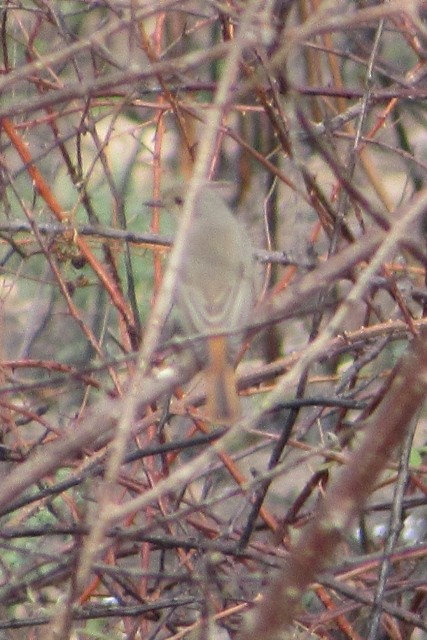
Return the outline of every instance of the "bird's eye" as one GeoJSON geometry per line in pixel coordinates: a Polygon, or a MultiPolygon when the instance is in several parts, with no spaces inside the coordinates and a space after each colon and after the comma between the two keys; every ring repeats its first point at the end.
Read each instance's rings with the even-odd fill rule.
{"type": "Polygon", "coordinates": [[[174,201],[176,205],[181,206],[183,205],[183,198],[180,196],[175,196],[174,201]]]}

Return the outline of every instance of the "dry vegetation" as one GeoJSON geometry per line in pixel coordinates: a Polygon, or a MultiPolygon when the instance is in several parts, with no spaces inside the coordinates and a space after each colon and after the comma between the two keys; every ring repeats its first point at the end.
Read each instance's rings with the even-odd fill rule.
{"type": "Polygon", "coordinates": [[[426,112],[427,7],[419,0],[223,0],[3,0],[0,4],[0,308],[1,330],[0,638],[40,638],[202,638],[254,640],[261,638],[426,639],[426,562],[426,421],[422,409],[427,384],[426,305],[427,118],[426,112]],[[258,302],[238,371],[243,418],[229,430],[217,429],[205,418],[203,382],[185,368],[181,355],[187,345],[173,337],[166,321],[177,269],[185,247],[185,223],[177,231],[166,213],[143,202],[159,198],[163,186],[178,178],[189,183],[186,214],[189,224],[197,185],[205,178],[225,181],[227,196],[249,229],[259,267],[258,302]]]}

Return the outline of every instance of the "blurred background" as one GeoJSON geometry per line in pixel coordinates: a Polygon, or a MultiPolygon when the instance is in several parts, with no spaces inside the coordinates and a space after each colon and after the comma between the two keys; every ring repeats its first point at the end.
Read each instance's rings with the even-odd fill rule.
{"type": "MultiPolygon", "coordinates": [[[[395,366],[425,325],[426,287],[425,221],[422,215],[399,234],[395,226],[424,194],[427,171],[426,67],[427,27],[424,3],[320,0],[217,1],[6,0],[0,3],[0,354],[1,476],[5,480],[35,453],[72,433],[89,409],[124,394],[163,279],[176,226],[166,211],[146,205],[174,181],[190,182],[201,144],[219,107],[220,119],[211,149],[209,179],[222,182],[224,195],[251,235],[257,267],[257,305],[252,326],[237,370],[246,429],[232,451],[214,458],[211,465],[182,487],[172,485],[163,496],[110,530],[84,591],[73,592],[73,574],[96,511],[111,434],[95,434],[79,455],[60,460],[54,471],[33,479],[0,514],[0,638],[43,638],[60,602],[69,597],[69,638],[237,638],[245,616],[313,516],[333,476],[347,464],[379,402],[390,402],[390,414],[401,399],[387,396],[395,366]],[[352,294],[382,241],[390,235],[393,245],[358,296],[352,294]],[[299,373],[295,368],[320,334],[325,342],[299,373]],[[230,58],[238,52],[237,72],[230,76],[230,58]],[[226,89],[226,100],[216,104],[220,82],[226,89]],[[344,307],[338,327],[330,321],[344,307]]],[[[425,411],[415,403],[409,420],[402,424],[401,451],[394,452],[358,518],[345,533],[326,571],[307,591],[293,626],[282,637],[425,639],[426,428],[425,411]]],[[[197,378],[148,404],[135,422],[113,497],[120,505],[145,492],[211,446],[212,431],[203,413],[203,383],[197,378]]],[[[174,361],[174,339],[166,326],[154,352],[151,365],[161,372],[174,361]]]]}

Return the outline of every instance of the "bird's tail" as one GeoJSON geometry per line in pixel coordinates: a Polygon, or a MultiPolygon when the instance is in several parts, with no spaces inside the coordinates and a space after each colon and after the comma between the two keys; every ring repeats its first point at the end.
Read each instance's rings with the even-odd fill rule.
{"type": "Polygon", "coordinates": [[[237,420],[240,414],[240,407],[239,398],[237,393],[235,372],[227,357],[227,336],[216,336],[208,338],[209,364],[207,370],[207,388],[208,396],[207,405],[208,415],[211,420],[219,424],[231,424],[237,420]]]}

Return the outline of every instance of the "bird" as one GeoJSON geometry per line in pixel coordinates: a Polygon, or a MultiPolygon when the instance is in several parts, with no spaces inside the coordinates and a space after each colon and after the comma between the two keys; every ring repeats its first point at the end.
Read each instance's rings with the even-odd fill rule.
{"type": "MultiPolygon", "coordinates": [[[[208,183],[202,185],[198,191],[194,205],[194,216],[188,235],[182,260],[179,267],[173,299],[180,333],[187,337],[204,336],[191,342],[192,354],[199,369],[204,370],[207,384],[207,416],[213,422],[223,426],[234,423],[240,415],[240,404],[237,391],[234,367],[255,302],[254,281],[254,262],[251,242],[247,231],[212,184],[208,183]]],[[[162,193],[162,204],[172,214],[180,218],[188,186],[182,183],[168,188],[162,193]]]]}

